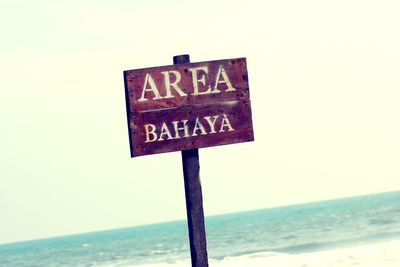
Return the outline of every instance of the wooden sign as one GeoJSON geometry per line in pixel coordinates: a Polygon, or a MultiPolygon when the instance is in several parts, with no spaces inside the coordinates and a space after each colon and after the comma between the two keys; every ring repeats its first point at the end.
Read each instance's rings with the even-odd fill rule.
{"type": "Polygon", "coordinates": [[[246,62],[245,58],[232,59],[191,63],[124,71],[125,88],[131,155],[133,157],[152,154],[184,150],[244,142],[254,141],[246,62]]]}

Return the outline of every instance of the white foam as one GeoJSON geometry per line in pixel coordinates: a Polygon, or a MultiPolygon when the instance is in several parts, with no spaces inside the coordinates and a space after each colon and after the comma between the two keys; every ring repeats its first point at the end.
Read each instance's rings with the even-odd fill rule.
{"type": "Polygon", "coordinates": [[[345,248],[322,251],[291,255],[287,254],[279,254],[275,256],[264,257],[266,256],[248,258],[234,258],[225,260],[212,266],[219,267],[265,267],[269,266],[290,267],[345,267],[349,266],[378,267],[396,267],[400,266],[400,240],[398,241],[394,241],[376,244],[345,248]]]}
{"type": "MultiPolygon", "coordinates": [[[[400,267],[400,240],[395,240],[389,242],[366,245],[347,248],[341,248],[323,251],[298,254],[284,254],[268,252],[250,254],[237,257],[228,257],[221,261],[216,261],[210,260],[210,267],[268,267],[272,266],[277,267],[347,267],[351,266],[374,267],[400,267]]],[[[190,261],[183,261],[172,264],[155,264],[143,265],[139,267],[185,267],[190,266],[190,261]]]]}

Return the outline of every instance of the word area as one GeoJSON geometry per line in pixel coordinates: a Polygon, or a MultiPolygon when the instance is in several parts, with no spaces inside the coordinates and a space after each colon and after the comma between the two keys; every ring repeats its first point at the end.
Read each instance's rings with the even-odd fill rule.
{"type": "Polygon", "coordinates": [[[136,101],[143,102],[150,100],[148,99],[156,100],[172,98],[176,96],[185,97],[191,92],[190,95],[196,96],[200,95],[215,94],[221,93],[221,90],[225,90],[227,92],[231,92],[236,90],[232,85],[226,71],[222,65],[219,65],[214,79],[210,82],[209,71],[209,66],[203,66],[185,69],[186,73],[188,70],[191,74],[192,80],[191,88],[183,88],[180,84],[182,77],[181,72],[174,70],[160,72],[161,76],[157,77],[162,79],[164,87],[162,88],[158,88],[154,78],[151,73],[146,73],[142,90],[141,97],[136,101]],[[221,84],[225,84],[224,89],[220,89],[221,84]],[[160,93],[161,90],[165,92],[164,97],[160,93]],[[174,89],[175,94],[171,93],[174,89]]]}

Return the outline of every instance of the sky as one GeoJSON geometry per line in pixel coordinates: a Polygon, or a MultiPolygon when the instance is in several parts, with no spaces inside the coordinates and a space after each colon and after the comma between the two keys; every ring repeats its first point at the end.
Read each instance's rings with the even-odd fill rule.
{"type": "Polygon", "coordinates": [[[242,57],[247,58],[255,142],[199,149],[205,216],[381,192],[400,190],[400,77],[400,36],[398,32],[400,5],[398,1],[350,0],[324,1],[259,1],[213,0],[191,1],[176,0],[164,1],[44,1],[0,0],[0,243],[4,243],[182,219],[186,217],[181,156],[178,152],[130,158],[123,79],[123,70],[169,65],[174,55],[189,54],[192,62],[242,57]]]}

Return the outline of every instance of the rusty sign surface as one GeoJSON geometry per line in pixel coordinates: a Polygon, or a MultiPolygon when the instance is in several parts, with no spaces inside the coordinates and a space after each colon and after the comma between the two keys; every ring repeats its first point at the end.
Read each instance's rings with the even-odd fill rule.
{"type": "Polygon", "coordinates": [[[245,142],[254,140],[246,60],[245,58],[230,59],[173,65],[124,71],[125,89],[131,157],[153,154],[245,142]]]}

